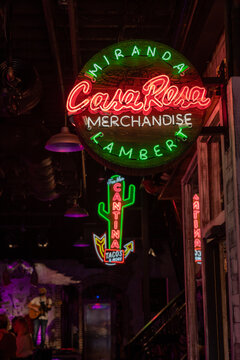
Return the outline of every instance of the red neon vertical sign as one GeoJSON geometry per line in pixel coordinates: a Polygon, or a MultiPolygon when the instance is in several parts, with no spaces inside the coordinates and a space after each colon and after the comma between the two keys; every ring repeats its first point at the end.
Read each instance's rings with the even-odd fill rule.
{"type": "Polygon", "coordinates": [[[193,223],[194,241],[194,245],[195,261],[197,264],[201,264],[202,260],[201,253],[201,238],[200,219],[200,203],[198,194],[194,194],[193,199],[193,223]]]}

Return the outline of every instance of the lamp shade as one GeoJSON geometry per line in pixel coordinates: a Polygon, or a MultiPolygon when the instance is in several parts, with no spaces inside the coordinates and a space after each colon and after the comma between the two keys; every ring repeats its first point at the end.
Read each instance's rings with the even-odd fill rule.
{"type": "Polygon", "coordinates": [[[66,217],[80,218],[89,216],[89,215],[86,209],[79,207],[78,203],[77,205],[76,203],[75,205],[67,210],[64,215],[66,217]]]}
{"type": "Polygon", "coordinates": [[[65,126],[61,128],[61,132],[57,134],[52,136],[47,142],[45,146],[45,149],[55,152],[74,152],[83,150],[83,146],[76,135],[69,132],[69,127],[65,126]]]}
{"type": "Polygon", "coordinates": [[[74,242],[72,246],[74,247],[81,248],[88,247],[91,245],[85,240],[84,240],[83,236],[80,236],[79,239],[78,239],[74,242]]]}

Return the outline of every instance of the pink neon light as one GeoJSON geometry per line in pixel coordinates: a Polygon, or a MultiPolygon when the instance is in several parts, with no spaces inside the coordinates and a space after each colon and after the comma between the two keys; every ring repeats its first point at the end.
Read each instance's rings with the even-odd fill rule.
{"type": "Polygon", "coordinates": [[[111,99],[109,93],[98,92],[90,96],[92,88],[92,82],[85,80],[80,82],[72,89],[68,97],[66,106],[69,114],[78,114],[87,109],[90,113],[109,112],[117,115],[130,110],[133,113],[137,113],[141,112],[145,115],[150,114],[153,108],[160,112],[161,112],[171,107],[181,110],[185,110],[191,108],[205,109],[210,105],[211,99],[206,97],[207,93],[205,87],[194,86],[190,88],[189,86],[184,86],[180,88],[175,85],[171,85],[170,78],[166,75],[159,75],[147,81],[142,87],[141,92],[138,90],[129,89],[124,92],[119,88],[117,89],[111,99]],[[77,102],[80,95],[87,95],[89,96],[80,102],[77,102]],[[141,100],[142,94],[144,99],[141,100]]]}
{"type": "MultiPolygon", "coordinates": [[[[195,194],[193,197],[193,218],[194,244],[194,249],[200,256],[201,257],[201,238],[200,219],[200,203],[198,194],[195,194]]],[[[199,260],[199,256],[195,257],[195,262],[200,264],[201,262],[201,258],[199,260]]]]}
{"type": "Polygon", "coordinates": [[[115,183],[113,186],[113,191],[115,192],[112,198],[112,212],[114,219],[114,229],[111,230],[111,241],[112,239],[111,245],[111,249],[117,248],[118,250],[119,248],[120,230],[119,217],[122,205],[122,199],[120,193],[122,189],[122,184],[120,183],[115,183]]]}

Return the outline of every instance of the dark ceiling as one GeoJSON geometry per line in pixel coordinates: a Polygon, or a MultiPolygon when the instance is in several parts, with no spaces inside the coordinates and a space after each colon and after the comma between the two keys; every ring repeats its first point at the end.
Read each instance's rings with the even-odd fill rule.
{"type": "MultiPolygon", "coordinates": [[[[223,28],[224,11],[223,0],[138,0],[101,1],[93,0],[6,0],[0,2],[0,169],[0,216],[1,258],[21,256],[72,257],[84,258],[70,245],[81,236],[90,241],[90,233],[94,230],[101,232],[104,225],[98,218],[96,212],[97,202],[105,200],[106,190],[105,182],[99,180],[103,173],[105,180],[112,172],[98,164],[85,153],[86,173],[85,206],[91,215],[85,219],[67,219],[62,216],[75,197],[81,195],[81,186],[83,182],[81,153],[62,154],[49,152],[44,149],[44,145],[51,135],[56,134],[64,124],[66,96],[73,85],[78,71],[92,56],[102,49],[119,41],[136,38],[148,39],[168,44],[186,55],[201,74],[204,70],[223,28]],[[39,238],[48,238],[48,249],[39,249],[36,244],[39,238]],[[12,238],[20,243],[20,248],[9,249],[8,245],[12,238]],[[13,70],[14,78],[9,71],[9,64],[13,70]]],[[[141,199],[139,194],[135,208],[132,210],[134,221],[127,228],[126,237],[133,238],[141,237],[140,218],[141,199]]],[[[142,179],[138,177],[133,178],[127,177],[127,183],[134,182],[138,190],[142,179]]],[[[161,173],[157,178],[160,191],[166,188],[167,180],[161,180],[161,173]]],[[[165,210],[154,204],[157,211],[163,214],[165,210]]],[[[74,133],[74,127],[69,123],[70,130],[74,133]]],[[[181,188],[177,188],[179,198],[181,188]]]]}

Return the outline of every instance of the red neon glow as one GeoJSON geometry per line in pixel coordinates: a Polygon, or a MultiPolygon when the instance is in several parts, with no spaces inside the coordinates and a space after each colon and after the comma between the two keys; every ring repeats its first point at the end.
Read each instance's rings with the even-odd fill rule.
{"type": "Polygon", "coordinates": [[[111,231],[111,249],[119,249],[120,232],[120,228],[121,224],[119,221],[119,216],[121,212],[122,204],[122,198],[120,194],[122,190],[122,184],[118,182],[114,184],[112,188],[113,188],[114,194],[112,198],[112,212],[114,220],[113,223],[113,228],[111,231]]]}
{"type": "Polygon", "coordinates": [[[198,194],[195,194],[193,197],[193,224],[194,230],[193,228],[194,234],[194,244],[195,258],[195,262],[199,264],[201,264],[201,238],[200,219],[200,203],[198,194]]]}
{"type": "Polygon", "coordinates": [[[159,75],[147,81],[142,87],[141,92],[138,90],[129,89],[124,92],[119,87],[115,92],[111,99],[109,93],[98,92],[90,96],[92,88],[92,82],[85,80],[80,82],[72,89],[68,97],[66,106],[69,113],[69,115],[81,113],[82,111],[87,110],[92,113],[106,112],[110,112],[117,115],[130,110],[133,113],[138,113],[142,112],[145,115],[150,114],[153,108],[160,112],[161,112],[169,108],[176,108],[180,110],[185,110],[191,108],[205,109],[210,105],[211,99],[206,97],[206,89],[203,87],[195,86],[191,87],[187,86],[179,87],[170,83],[170,78],[166,75],[159,75]],[[87,98],[78,103],[78,96],[87,94],[87,98]],[[141,100],[142,94],[144,99],[141,100]]]}
{"type": "Polygon", "coordinates": [[[122,250],[106,249],[104,255],[104,262],[124,263],[124,251],[122,250]],[[120,260],[116,260],[117,257],[120,260]],[[109,256],[109,260],[108,258],[109,256]]]}

